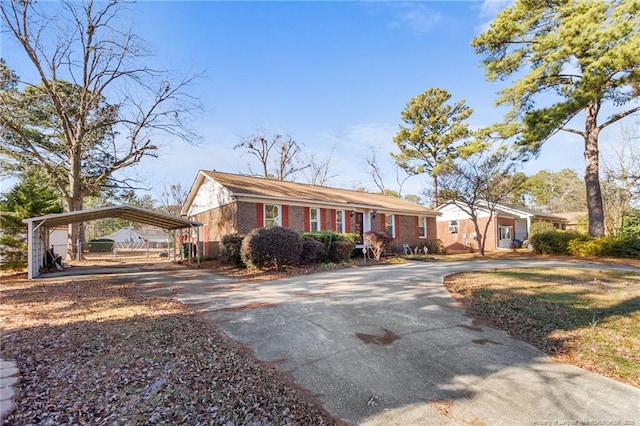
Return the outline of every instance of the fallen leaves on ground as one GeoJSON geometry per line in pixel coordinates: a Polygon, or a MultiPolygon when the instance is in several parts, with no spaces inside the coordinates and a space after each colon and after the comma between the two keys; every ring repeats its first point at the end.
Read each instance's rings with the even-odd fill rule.
{"type": "Polygon", "coordinates": [[[27,281],[21,277],[4,282],[0,297],[0,316],[6,320],[2,324],[2,357],[16,361],[21,373],[16,410],[3,423],[12,425],[105,424],[113,425],[182,424],[194,425],[339,424],[301,389],[295,386],[287,376],[253,357],[249,350],[225,337],[209,322],[177,302],[153,298],[139,293],[134,283],[119,283],[104,281],[27,281]]]}

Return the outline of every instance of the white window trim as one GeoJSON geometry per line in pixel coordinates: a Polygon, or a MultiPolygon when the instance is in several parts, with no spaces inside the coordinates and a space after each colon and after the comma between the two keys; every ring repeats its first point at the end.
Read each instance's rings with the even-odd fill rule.
{"type": "Polygon", "coordinates": [[[346,222],[345,224],[346,218],[346,212],[343,210],[336,210],[336,229],[337,227],[336,232],[341,233],[345,233],[346,231],[346,222]],[[342,215],[342,220],[340,223],[338,220],[338,214],[341,213],[342,215]]]}
{"type": "Polygon", "coordinates": [[[459,225],[458,220],[449,220],[448,223],[448,229],[449,233],[456,233],[456,235],[459,231],[459,225]],[[452,224],[452,222],[455,222],[455,225],[452,224]]]}
{"type": "Polygon", "coordinates": [[[266,214],[267,210],[267,207],[273,206],[277,208],[277,211],[276,222],[275,226],[282,226],[282,214],[281,216],[282,209],[281,205],[275,204],[264,204],[263,209],[263,225],[266,229],[267,225],[267,218],[266,214]]]}
{"type": "Polygon", "coordinates": [[[309,211],[309,228],[311,232],[320,232],[322,230],[321,221],[321,213],[319,208],[310,208],[309,211]],[[316,212],[316,220],[313,219],[313,212],[316,212]],[[313,226],[314,222],[317,226],[317,229],[314,231],[313,226]]]}
{"type": "Polygon", "coordinates": [[[390,219],[391,229],[392,232],[390,233],[393,238],[395,238],[396,234],[395,223],[395,215],[393,214],[388,214],[390,215],[385,215],[385,231],[389,232],[388,231],[387,221],[389,221],[390,219]]]}
{"type": "Polygon", "coordinates": [[[419,216],[418,220],[419,220],[419,228],[421,227],[420,224],[420,222],[423,222],[424,233],[425,234],[417,236],[421,239],[425,239],[428,238],[428,233],[427,222],[428,224],[427,217],[425,216],[419,216]]]}

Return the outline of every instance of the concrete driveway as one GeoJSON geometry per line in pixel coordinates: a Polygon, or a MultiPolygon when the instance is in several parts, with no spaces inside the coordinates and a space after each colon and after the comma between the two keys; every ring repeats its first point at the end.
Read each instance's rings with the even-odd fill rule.
{"type": "Polygon", "coordinates": [[[202,311],[232,338],[249,346],[259,358],[290,374],[300,386],[307,389],[332,415],[354,424],[372,425],[495,424],[603,424],[640,425],[640,390],[569,365],[553,363],[540,350],[465,316],[465,309],[456,304],[442,284],[445,275],[459,271],[529,266],[561,267],[572,266],[603,268],[597,265],[504,260],[451,263],[415,263],[347,269],[262,283],[239,283],[203,270],[171,271],[160,278],[154,273],[137,275],[139,284],[163,284],[158,292],[172,291],[174,297],[202,311]]]}

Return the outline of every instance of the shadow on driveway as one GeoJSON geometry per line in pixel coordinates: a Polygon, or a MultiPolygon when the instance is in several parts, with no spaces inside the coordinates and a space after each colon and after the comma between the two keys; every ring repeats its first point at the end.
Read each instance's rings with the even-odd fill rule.
{"type": "MultiPolygon", "coordinates": [[[[140,276],[136,281],[160,295],[168,294],[201,311],[231,337],[251,347],[257,357],[290,374],[296,382],[311,392],[333,416],[355,424],[553,424],[548,422],[599,421],[640,424],[640,389],[611,380],[569,365],[553,363],[540,350],[466,316],[464,308],[456,304],[442,284],[445,275],[466,270],[530,266],[570,266],[561,262],[524,264],[486,261],[469,263],[421,263],[340,270],[267,282],[240,282],[203,271],[172,271],[160,276],[140,276]]],[[[572,267],[591,267],[571,263],[572,267]]]]}

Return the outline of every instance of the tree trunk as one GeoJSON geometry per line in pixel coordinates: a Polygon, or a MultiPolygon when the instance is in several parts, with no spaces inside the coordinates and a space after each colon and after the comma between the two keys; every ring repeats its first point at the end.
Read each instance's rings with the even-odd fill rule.
{"type": "Polygon", "coordinates": [[[439,190],[438,185],[438,177],[437,175],[433,175],[433,181],[432,185],[433,197],[434,207],[438,207],[440,204],[439,196],[438,191],[439,190]]]}
{"type": "Polygon", "coordinates": [[[599,108],[599,102],[588,106],[586,110],[585,129],[584,137],[585,143],[585,148],[584,155],[586,164],[585,171],[585,177],[587,204],[589,220],[589,234],[594,237],[601,237],[605,235],[604,216],[604,212],[603,203],[599,178],[599,160],[598,139],[600,130],[597,126],[597,115],[599,108]]]}
{"type": "MultiPolygon", "coordinates": [[[[82,191],[81,180],[81,162],[77,147],[72,146],[72,149],[70,157],[71,161],[69,175],[70,198],[67,200],[69,212],[79,211],[83,209],[83,203],[84,195],[82,191]]],[[[69,224],[67,248],[68,256],[72,259],[77,259],[78,251],[78,242],[85,243],[84,224],[82,222],[69,224]]]]}

